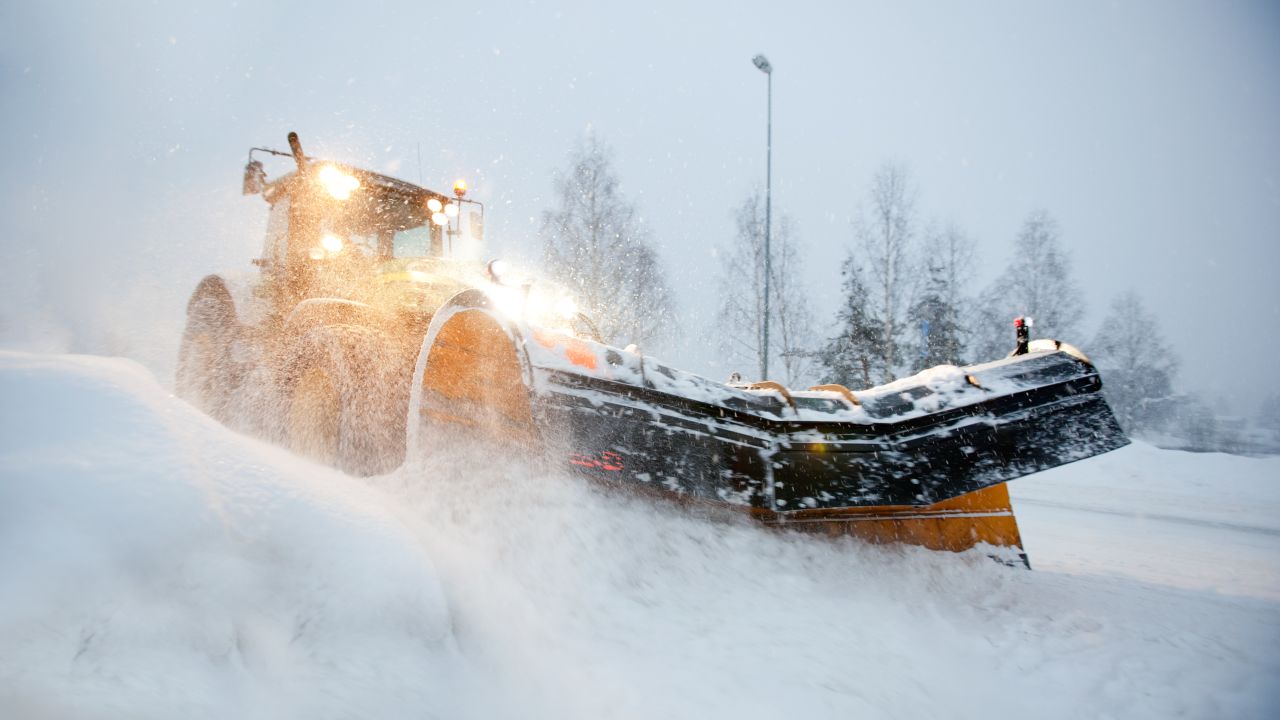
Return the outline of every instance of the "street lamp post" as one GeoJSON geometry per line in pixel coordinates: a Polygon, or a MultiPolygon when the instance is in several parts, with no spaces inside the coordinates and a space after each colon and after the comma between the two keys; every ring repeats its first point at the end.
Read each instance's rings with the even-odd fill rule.
{"type": "Polygon", "coordinates": [[[764,314],[762,328],[760,367],[760,380],[768,380],[769,346],[771,260],[770,240],[771,236],[771,94],[772,68],[766,57],[761,53],[752,58],[754,65],[767,76],[767,139],[766,194],[766,213],[764,250],[765,262],[764,293],[764,314]]]}

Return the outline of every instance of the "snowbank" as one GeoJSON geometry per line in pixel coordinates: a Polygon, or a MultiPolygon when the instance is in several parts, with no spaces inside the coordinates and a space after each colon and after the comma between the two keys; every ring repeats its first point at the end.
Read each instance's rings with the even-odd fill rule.
{"type": "MultiPolygon", "coordinates": [[[[772,718],[780,716],[902,718],[1273,717],[1278,706],[1280,603],[1247,583],[1211,591],[1107,562],[1125,553],[1133,517],[1060,506],[1086,494],[1102,511],[1126,505],[1111,489],[1143,493],[1148,464],[1183,464],[1145,446],[1063,468],[1014,502],[1040,518],[1023,524],[1036,572],[1007,569],[983,558],[804,537],[702,518],[497,462],[415,465],[367,483],[335,474],[223,429],[165,393],[140,367],[123,360],[0,354],[0,639],[0,706],[5,717],[176,717],[772,718]],[[1100,551],[1082,566],[1072,531],[1083,519],[1100,551]]],[[[1246,479],[1272,466],[1241,466],[1233,491],[1204,493],[1259,508],[1245,524],[1265,528],[1266,487],[1246,479]]],[[[1165,516],[1208,505],[1187,474],[1185,503],[1168,494],[1159,503],[1165,516]]],[[[1221,527],[1166,523],[1189,542],[1220,542],[1221,527]]],[[[1260,546],[1276,551],[1276,535],[1253,533],[1260,546]]]]}
{"type": "Polygon", "coordinates": [[[0,558],[0,703],[5,717],[340,717],[450,714],[449,676],[456,674],[456,657],[441,589],[428,557],[367,489],[334,472],[299,462],[282,451],[233,434],[161,390],[145,370],[128,360],[2,354],[0,362],[0,558]]]}

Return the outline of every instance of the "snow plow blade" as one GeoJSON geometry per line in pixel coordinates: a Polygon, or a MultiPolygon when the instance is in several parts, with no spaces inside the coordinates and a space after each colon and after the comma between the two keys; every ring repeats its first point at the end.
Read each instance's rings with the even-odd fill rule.
{"type": "Polygon", "coordinates": [[[1022,548],[1005,482],[1129,444],[1101,394],[1101,381],[1094,367],[1072,347],[1042,340],[1028,354],[966,368],[942,366],[889,385],[853,393],[836,385],[794,392],[773,383],[734,387],[671,368],[654,359],[564,334],[533,328],[503,318],[477,293],[460,296],[434,318],[415,374],[419,445],[429,445],[432,425],[475,428],[477,413],[495,416],[494,434],[536,443],[552,462],[610,485],[637,489],[694,505],[742,511],[766,523],[827,534],[851,534],[878,542],[904,542],[942,550],[964,550],[980,544],[1022,548]]]}

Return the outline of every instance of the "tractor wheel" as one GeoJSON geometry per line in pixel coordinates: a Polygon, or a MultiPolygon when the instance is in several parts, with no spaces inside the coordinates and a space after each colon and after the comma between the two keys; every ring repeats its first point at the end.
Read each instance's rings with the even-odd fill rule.
{"type": "Polygon", "coordinates": [[[187,322],[180,345],[175,381],[175,389],[178,395],[224,424],[229,421],[231,399],[239,383],[241,372],[232,355],[232,345],[239,332],[233,301],[224,284],[217,278],[206,278],[197,288],[188,305],[187,322]]]}
{"type": "Polygon", "coordinates": [[[364,476],[387,472],[399,466],[404,459],[409,369],[397,345],[376,329],[351,325],[333,325],[316,327],[299,338],[290,351],[285,365],[284,441],[295,452],[355,475],[364,476]]]}

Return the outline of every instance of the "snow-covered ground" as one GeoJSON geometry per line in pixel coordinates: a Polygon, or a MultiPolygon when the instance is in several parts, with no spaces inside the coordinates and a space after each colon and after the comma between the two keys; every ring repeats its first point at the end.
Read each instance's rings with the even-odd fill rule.
{"type": "Polygon", "coordinates": [[[1271,718],[1280,708],[1280,460],[1164,452],[1142,444],[1013,483],[1014,501],[1035,572],[1004,568],[975,553],[958,555],[789,535],[742,523],[712,522],[495,461],[449,466],[413,466],[369,482],[349,478],[227,430],[174,398],[141,365],[118,359],[0,353],[0,681],[0,718],[404,718],[718,717],[1271,718]]]}
{"type": "Polygon", "coordinates": [[[1218,594],[1280,601],[1280,458],[1253,458],[1221,454],[1203,454],[1162,450],[1140,442],[1122,450],[1011,483],[1010,487],[1025,544],[1036,568],[1060,573],[1125,577],[1170,587],[1214,591],[1218,594]]]}

